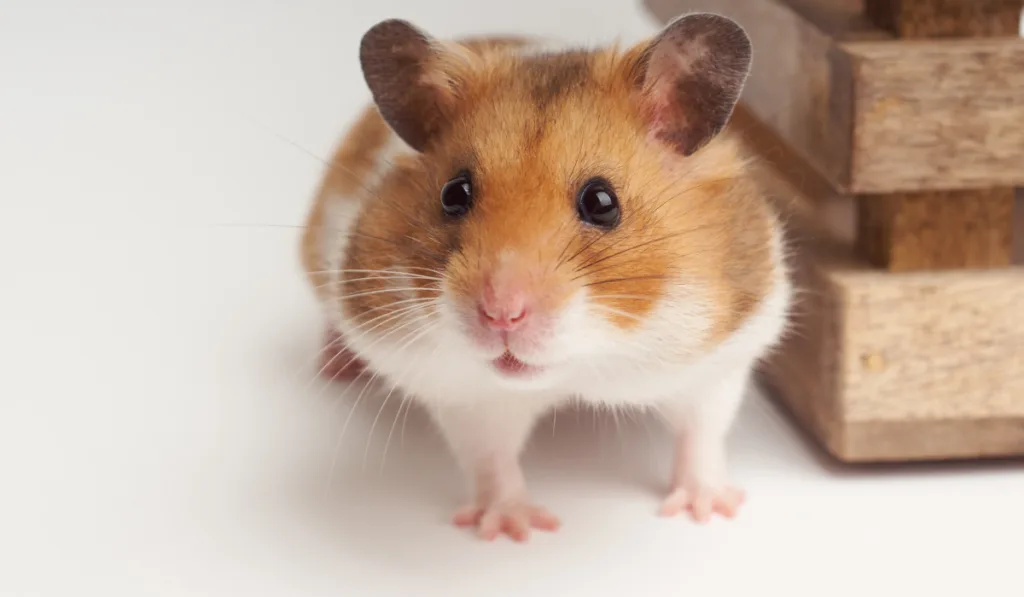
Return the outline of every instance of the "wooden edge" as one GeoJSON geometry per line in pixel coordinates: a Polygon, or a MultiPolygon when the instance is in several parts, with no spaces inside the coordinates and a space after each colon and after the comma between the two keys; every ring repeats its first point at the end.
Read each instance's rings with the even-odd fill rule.
{"type": "Polygon", "coordinates": [[[857,422],[848,424],[844,431],[843,460],[852,463],[931,461],[977,459],[993,459],[1024,455],[1024,416],[1011,416],[973,419],[952,419],[946,420],[857,422]]]}

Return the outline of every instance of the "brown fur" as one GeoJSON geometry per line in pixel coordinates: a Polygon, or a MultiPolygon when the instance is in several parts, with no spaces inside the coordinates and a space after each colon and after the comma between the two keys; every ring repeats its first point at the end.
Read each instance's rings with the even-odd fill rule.
{"type": "Polygon", "coordinates": [[[365,178],[373,168],[378,153],[392,134],[373,106],[366,108],[345,136],[328,165],[326,173],[307,219],[301,245],[301,259],[309,280],[322,300],[326,296],[324,286],[328,280],[325,263],[320,254],[322,244],[324,209],[328,197],[350,195],[358,191],[365,183],[365,178]]]}
{"type": "MultiPolygon", "coordinates": [[[[555,309],[582,286],[599,302],[629,314],[606,316],[622,329],[632,327],[659,301],[671,279],[700,284],[711,293],[714,323],[711,342],[718,342],[744,322],[771,289],[773,263],[770,249],[773,221],[768,207],[745,174],[744,159],[726,132],[687,158],[651,136],[649,107],[637,89],[637,64],[646,58],[641,46],[622,52],[613,49],[551,57],[519,57],[510,50],[519,40],[473,40],[444,62],[447,98],[456,106],[458,116],[418,154],[396,165],[385,177],[360,218],[344,268],[393,269],[397,266],[442,272],[467,308],[475,304],[485,279],[507,250],[515,254],[507,268],[533,287],[543,308],[555,309]],[[581,185],[595,175],[609,180],[619,195],[623,215],[619,228],[606,232],[582,224],[576,217],[575,197],[581,185]],[[463,168],[472,174],[475,202],[468,216],[458,222],[445,217],[438,202],[441,186],[463,168]]],[[[318,271],[322,208],[326,191],[348,193],[355,189],[384,143],[385,124],[376,110],[368,110],[349,134],[332,162],[345,167],[328,175],[310,219],[304,246],[306,270],[318,271]]],[[[352,312],[378,315],[397,295],[382,293],[351,299],[352,312]]],[[[369,280],[352,284],[346,291],[361,293],[387,287],[388,281],[369,280]]],[[[424,298],[436,294],[433,281],[410,280],[424,298]]],[[[325,281],[311,274],[314,284],[325,281]]]]}

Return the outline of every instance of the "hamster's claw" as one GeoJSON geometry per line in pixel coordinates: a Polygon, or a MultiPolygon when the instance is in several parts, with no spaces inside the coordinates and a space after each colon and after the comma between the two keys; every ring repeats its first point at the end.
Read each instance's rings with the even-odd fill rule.
{"type": "Polygon", "coordinates": [[[517,542],[525,542],[529,537],[531,529],[553,532],[561,526],[559,519],[543,508],[518,500],[512,500],[483,507],[474,505],[461,508],[453,518],[453,524],[462,527],[476,527],[479,536],[488,541],[493,540],[500,534],[504,533],[517,542]]]}
{"type": "Polygon", "coordinates": [[[696,486],[676,488],[664,501],[661,510],[662,516],[671,517],[687,511],[692,519],[699,523],[709,522],[715,513],[730,519],[736,516],[740,507],[745,499],[745,493],[741,489],[727,485],[717,487],[696,485],[696,486]]]}

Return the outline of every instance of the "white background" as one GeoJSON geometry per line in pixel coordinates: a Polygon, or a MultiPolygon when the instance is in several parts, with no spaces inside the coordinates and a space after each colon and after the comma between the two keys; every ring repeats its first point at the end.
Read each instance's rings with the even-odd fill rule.
{"type": "Polygon", "coordinates": [[[1024,474],[1019,462],[918,467],[848,468],[822,457],[767,401],[752,395],[732,434],[731,454],[735,479],[749,490],[750,502],[737,520],[702,526],[655,516],[668,474],[668,438],[654,421],[616,421],[587,412],[543,421],[525,462],[536,498],[563,517],[564,530],[518,545],[504,540],[488,545],[447,524],[463,497],[461,480],[444,447],[418,412],[393,427],[397,404],[364,399],[340,443],[336,441],[353,396],[340,400],[343,387],[310,380],[321,334],[315,306],[296,265],[298,229],[323,167],[314,156],[327,157],[344,126],[368,97],[355,60],[360,33],[382,17],[405,16],[438,35],[511,31],[556,35],[579,41],[633,40],[656,29],[633,0],[397,1],[302,0],[35,1],[0,0],[0,578],[0,595],[142,596],[267,595],[744,595],[779,589],[790,595],[1021,595],[1024,474]]]}

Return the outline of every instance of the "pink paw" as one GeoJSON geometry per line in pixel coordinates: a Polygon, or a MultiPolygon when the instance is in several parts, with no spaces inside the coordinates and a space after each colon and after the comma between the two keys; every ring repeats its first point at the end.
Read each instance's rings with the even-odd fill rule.
{"type": "Polygon", "coordinates": [[[511,500],[486,506],[468,506],[458,511],[453,518],[453,524],[462,527],[476,527],[478,535],[485,540],[493,540],[502,532],[516,541],[523,542],[528,539],[531,529],[556,532],[560,525],[559,519],[544,509],[521,500],[511,500]]]}
{"type": "Polygon", "coordinates": [[[711,520],[713,514],[716,513],[727,518],[734,518],[745,499],[745,493],[741,489],[728,485],[717,487],[698,484],[675,489],[663,503],[661,511],[662,516],[677,516],[685,510],[689,513],[692,519],[699,523],[705,523],[711,520]]]}
{"type": "Polygon", "coordinates": [[[348,350],[341,338],[336,332],[328,331],[325,336],[325,347],[321,354],[320,369],[321,374],[329,380],[348,381],[354,380],[364,371],[364,363],[348,350]]]}

